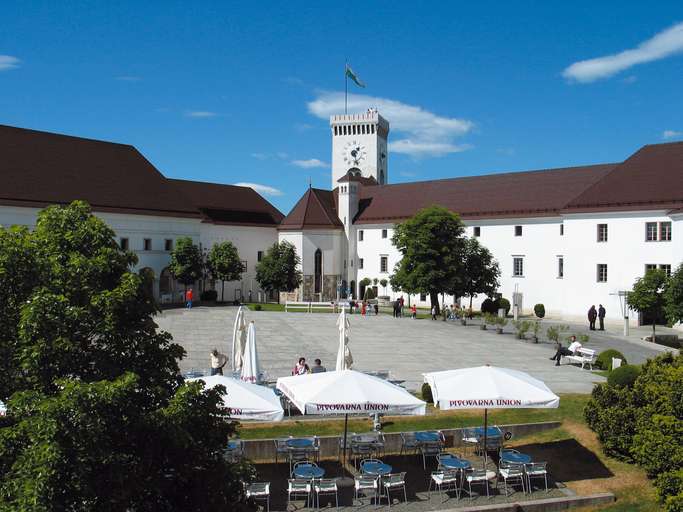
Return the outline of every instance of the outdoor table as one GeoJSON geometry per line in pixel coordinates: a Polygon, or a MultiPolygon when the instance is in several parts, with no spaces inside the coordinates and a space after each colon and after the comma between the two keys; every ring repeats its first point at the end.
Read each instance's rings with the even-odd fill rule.
{"type": "Polygon", "coordinates": [[[377,462],[365,462],[361,467],[361,472],[374,476],[382,476],[391,473],[393,467],[385,463],[377,462]]]}
{"type": "Polygon", "coordinates": [[[235,441],[228,441],[227,445],[227,449],[230,450],[236,450],[239,446],[237,442],[235,441]]]}
{"type": "Polygon", "coordinates": [[[523,453],[503,452],[501,457],[501,461],[516,464],[526,464],[531,462],[531,456],[523,453]]]}
{"type": "Polygon", "coordinates": [[[442,457],[440,460],[440,465],[447,469],[466,469],[471,467],[471,463],[467,460],[454,457],[442,457]]]}
{"type": "Polygon", "coordinates": [[[311,439],[301,438],[296,438],[292,439],[287,439],[286,444],[289,448],[298,449],[302,449],[309,448],[313,447],[313,442],[311,439]]]}
{"type": "MultiPolygon", "coordinates": [[[[488,427],[486,430],[486,436],[489,438],[495,438],[502,437],[503,433],[499,427],[488,427]]],[[[483,427],[482,427],[476,427],[471,430],[479,437],[483,439],[485,432],[483,427]]]]}
{"type": "Polygon", "coordinates": [[[415,438],[417,442],[424,443],[434,443],[441,442],[441,438],[437,432],[415,432],[415,438]]]}
{"type": "Polygon", "coordinates": [[[325,474],[325,470],[317,466],[311,465],[299,465],[294,469],[293,473],[295,477],[309,480],[322,478],[325,474]]]}

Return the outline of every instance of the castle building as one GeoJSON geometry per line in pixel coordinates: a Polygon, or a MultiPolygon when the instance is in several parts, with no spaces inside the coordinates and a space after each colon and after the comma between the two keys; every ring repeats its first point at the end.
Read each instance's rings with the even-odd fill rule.
{"type": "MultiPolygon", "coordinates": [[[[625,313],[623,295],[647,269],[659,268],[671,273],[683,259],[683,142],[646,145],[622,162],[396,184],[389,181],[389,122],[374,109],[361,114],[331,116],[330,125],[332,144],[331,189],[308,188],[286,217],[251,188],[167,179],[131,146],[0,125],[0,225],[34,225],[37,211],[50,204],[66,204],[78,198],[90,202],[94,212],[113,228],[121,246],[138,254],[138,269],[154,273],[154,294],[163,302],[177,301],[182,288],[171,277],[167,267],[175,240],[188,235],[205,250],[223,239],[235,243],[246,267],[242,280],[226,284],[225,300],[268,299],[255,281],[255,266],[270,245],[279,240],[293,243],[301,259],[302,285],[283,299],[323,301],[363,297],[368,279],[379,295],[393,299],[401,295],[412,303],[428,306],[428,296],[408,296],[381,284],[388,279],[401,256],[391,242],[394,226],[415,214],[420,209],[437,203],[461,215],[468,235],[476,238],[493,253],[501,268],[499,292],[526,313],[541,302],[550,316],[583,320],[590,305],[604,304],[610,320],[620,320],[625,313]]],[[[221,290],[220,283],[207,281],[196,285],[221,290]]],[[[651,319],[632,315],[631,323],[647,323],[651,319]]],[[[444,296],[444,303],[449,304],[458,299],[444,296]]],[[[477,308],[485,297],[477,297],[473,305],[477,308]]]]}

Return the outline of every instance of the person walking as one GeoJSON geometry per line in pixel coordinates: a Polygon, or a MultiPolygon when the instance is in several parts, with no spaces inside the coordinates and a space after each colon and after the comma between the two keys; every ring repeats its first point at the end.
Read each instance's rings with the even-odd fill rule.
{"type": "Polygon", "coordinates": [[[606,314],[606,309],[602,306],[604,305],[600,304],[598,310],[599,326],[599,330],[604,331],[604,321],[606,314]]]}
{"type": "Polygon", "coordinates": [[[431,312],[432,320],[437,320],[437,312],[436,305],[433,305],[431,309],[431,312]]]}
{"type": "Polygon", "coordinates": [[[589,325],[589,329],[592,330],[596,330],[595,328],[595,324],[597,317],[597,313],[596,309],[594,305],[592,305],[588,311],[587,315],[588,317],[589,325]]]}
{"type": "Polygon", "coordinates": [[[192,288],[189,288],[186,292],[186,306],[187,310],[192,308],[193,294],[192,288]]]}
{"type": "Polygon", "coordinates": [[[211,367],[211,375],[223,375],[223,367],[228,363],[228,358],[225,354],[218,352],[218,350],[214,348],[210,353],[211,367]]]}
{"type": "Polygon", "coordinates": [[[362,303],[361,309],[361,313],[362,317],[365,317],[366,315],[366,309],[367,307],[365,299],[362,303]]]}
{"type": "Polygon", "coordinates": [[[375,316],[378,316],[379,312],[379,306],[377,302],[376,304],[375,302],[374,307],[375,316]]]}

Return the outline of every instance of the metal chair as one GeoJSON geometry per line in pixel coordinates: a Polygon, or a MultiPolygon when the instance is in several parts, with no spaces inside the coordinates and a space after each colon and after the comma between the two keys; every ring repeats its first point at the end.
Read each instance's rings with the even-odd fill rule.
{"type": "Polygon", "coordinates": [[[312,495],[311,494],[312,489],[310,481],[305,479],[288,479],[288,487],[287,491],[288,495],[288,501],[287,506],[291,505],[292,497],[305,496],[307,505],[310,501],[312,495]]]}
{"type": "Polygon", "coordinates": [[[367,463],[373,463],[382,464],[382,461],[378,459],[373,458],[370,458],[366,459],[362,459],[360,462],[359,469],[360,467],[361,474],[363,474],[363,466],[367,463]]]}
{"type": "Polygon", "coordinates": [[[231,448],[230,447],[224,448],[223,454],[226,461],[234,463],[242,459],[244,452],[244,446],[242,440],[233,440],[229,441],[235,446],[231,448]]]}
{"type": "Polygon", "coordinates": [[[419,443],[419,449],[422,455],[423,461],[423,469],[426,469],[426,457],[433,457],[436,459],[442,453],[443,447],[442,443],[438,442],[431,442],[427,443],[419,443]]]}
{"type": "Polygon", "coordinates": [[[462,441],[465,446],[469,445],[472,449],[473,455],[479,443],[479,439],[476,434],[476,432],[472,429],[464,429],[462,435],[462,441]]]}
{"type": "Polygon", "coordinates": [[[278,455],[284,455],[286,459],[290,451],[287,441],[292,438],[290,437],[286,438],[274,439],[275,451],[275,463],[278,464],[278,455]]]}
{"type": "Polygon", "coordinates": [[[291,449],[288,451],[288,455],[290,470],[291,475],[293,468],[296,463],[301,462],[309,462],[308,457],[308,451],[300,449],[291,449]]]}
{"type": "Polygon", "coordinates": [[[290,473],[291,478],[295,478],[294,473],[298,467],[304,466],[317,467],[317,463],[306,460],[303,460],[305,461],[299,461],[294,463],[292,467],[292,471],[290,473]]]}
{"type": "Polygon", "coordinates": [[[332,479],[322,479],[314,481],[314,486],[315,496],[317,499],[317,508],[320,508],[320,495],[330,495],[334,494],[335,498],[336,508],[338,508],[338,490],[336,480],[332,479]]]}
{"type": "Polygon", "coordinates": [[[544,478],[546,492],[548,492],[548,479],[547,462],[534,462],[530,463],[524,464],[524,470],[527,480],[527,484],[530,495],[533,489],[532,487],[531,480],[533,478],[544,478]]]}
{"type": "MultiPolygon", "coordinates": [[[[354,501],[360,501],[359,496],[361,493],[367,497],[366,491],[372,491],[373,496],[377,501],[378,497],[379,488],[378,483],[379,478],[377,476],[373,476],[361,474],[360,476],[354,478],[354,501]]],[[[362,468],[362,462],[361,465],[362,468]]]]}
{"type": "Polygon", "coordinates": [[[405,451],[406,455],[410,449],[416,454],[418,447],[418,443],[415,437],[415,432],[406,432],[400,434],[402,442],[400,453],[401,456],[405,451]]]}
{"type": "MultiPolygon", "coordinates": [[[[523,493],[526,493],[525,475],[524,466],[520,464],[516,464],[501,462],[498,470],[499,476],[504,480],[504,486],[505,496],[508,497],[508,493],[507,484],[509,480],[512,486],[516,483],[521,484],[523,493]]],[[[499,479],[496,480],[496,488],[498,487],[499,479]]]]}
{"type": "Polygon", "coordinates": [[[266,512],[269,512],[270,488],[270,482],[253,482],[247,486],[246,491],[246,499],[252,499],[256,502],[257,501],[265,501],[266,505],[266,512]]]}
{"type": "Polygon", "coordinates": [[[382,477],[381,482],[383,487],[386,492],[386,496],[388,501],[388,506],[391,507],[391,498],[390,491],[399,489],[397,490],[403,489],[404,493],[404,500],[407,504],[407,496],[405,478],[406,473],[404,472],[399,473],[389,474],[382,477]]]}
{"type": "Polygon", "coordinates": [[[456,496],[459,500],[460,495],[459,488],[459,469],[451,469],[449,470],[444,470],[432,472],[428,490],[429,497],[431,500],[431,488],[433,483],[438,490],[441,496],[443,496],[443,491],[454,490],[456,491],[456,496]]]}
{"type": "Polygon", "coordinates": [[[351,455],[353,459],[354,463],[354,467],[357,468],[357,463],[359,459],[361,460],[365,457],[371,457],[374,453],[374,449],[370,443],[366,443],[356,442],[352,438],[351,449],[351,455]]]}
{"type": "Polygon", "coordinates": [[[487,498],[490,497],[489,491],[488,478],[488,474],[487,470],[472,469],[466,470],[465,479],[468,484],[468,492],[470,500],[472,500],[472,484],[485,484],[487,498]]]}

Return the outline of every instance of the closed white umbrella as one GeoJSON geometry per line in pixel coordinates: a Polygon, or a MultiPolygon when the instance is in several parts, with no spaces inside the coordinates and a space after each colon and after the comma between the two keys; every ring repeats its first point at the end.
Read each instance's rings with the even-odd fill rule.
{"type": "Polygon", "coordinates": [[[559,398],[541,381],[523,372],[505,368],[487,366],[428,373],[424,374],[424,380],[430,385],[434,402],[442,409],[484,409],[484,443],[486,459],[488,409],[531,408],[559,408],[559,398]]]}
{"type": "Polygon", "coordinates": [[[256,383],[260,382],[261,372],[256,345],[256,338],[254,322],[252,321],[248,325],[247,337],[243,357],[243,363],[241,371],[241,380],[247,382],[256,383]]]}
{"type": "Polygon", "coordinates": [[[188,379],[188,381],[195,381],[200,380],[204,382],[207,389],[220,385],[226,387],[226,392],[223,396],[224,405],[229,409],[229,413],[232,418],[243,420],[274,421],[279,421],[283,419],[284,413],[280,400],[273,389],[220,375],[188,379]]]}
{"type": "Polygon", "coordinates": [[[336,370],[339,371],[351,369],[353,362],[353,358],[350,350],[348,347],[348,332],[350,328],[350,322],[344,308],[342,310],[337,321],[337,326],[339,330],[339,345],[336,363],[336,370]]]}
{"type": "Polygon", "coordinates": [[[231,355],[232,357],[232,367],[234,371],[240,371],[243,364],[243,356],[246,340],[246,334],[247,328],[244,313],[243,306],[240,306],[235,319],[233,330],[231,355]]]}

